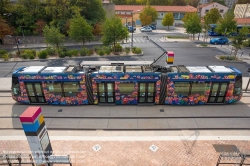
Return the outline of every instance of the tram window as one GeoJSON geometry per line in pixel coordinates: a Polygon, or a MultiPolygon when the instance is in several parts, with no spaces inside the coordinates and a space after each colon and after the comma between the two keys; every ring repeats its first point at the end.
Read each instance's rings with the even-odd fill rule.
{"type": "Polygon", "coordinates": [[[241,93],[242,87],[242,76],[237,76],[236,79],[234,87],[234,95],[239,95],[241,93]]]}
{"type": "Polygon", "coordinates": [[[48,90],[49,93],[53,93],[55,95],[62,95],[61,83],[49,83],[47,84],[48,90]]]}
{"type": "Polygon", "coordinates": [[[210,85],[207,83],[192,83],[191,94],[192,95],[197,94],[204,95],[206,90],[206,88],[210,85]]]}
{"type": "Polygon", "coordinates": [[[20,88],[19,84],[18,77],[12,77],[12,86],[13,94],[15,95],[19,95],[20,93],[20,88]]]}
{"type": "Polygon", "coordinates": [[[66,97],[69,96],[76,96],[76,95],[79,91],[79,83],[77,82],[66,82],[63,84],[64,92],[64,93],[66,97]]]}
{"type": "Polygon", "coordinates": [[[190,83],[188,82],[177,82],[173,83],[175,84],[175,94],[179,95],[188,96],[189,95],[190,83]]]}
{"type": "Polygon", "coordinates": [[[132,94],[132,93],[134,90],[134,83],[121,83],[119,84],[120,94],[126,95],[125,94],[126,94],[129,95],[127,94],[132,94]]]}

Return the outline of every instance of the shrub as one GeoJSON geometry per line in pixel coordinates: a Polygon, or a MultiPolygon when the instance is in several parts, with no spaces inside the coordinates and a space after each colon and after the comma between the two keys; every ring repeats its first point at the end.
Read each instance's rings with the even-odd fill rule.
{"type": "Polygon", "coordinates": [[[94,49],[89,49],[88,52],[88,56],[95,54],[94,53],[94,49]]]}
{"type": "Polygon", "coordinates": [[[41,59],[46,59],[48,55],[47,50],[43,50],[38,53],[38,57],[41,59]]]}
{"type": "Polygon", "coordinates": [[[250,45],[250,43],[248,41],[244,41],[242,45],[244,46],[242,47],[249,47],[250,45]]]}
{"type": "Polygon", "coordinates": [[[71,55],[69,56],[78,56],[78,50],[74,49],[75,50],[70,50],[67,52],[71,55]]]}
{"type": "Polygon", "coordinates": [[[30,56],[26,53],[22,53],[24,54],[21,54],[21,58],[24,59],[28,59],[29,57],[30,56]]]}
{"type": "Polygon", "coordinates": [[[220,56],[219,59],[224,60],[226,59],[226,56],[220,56]]]}
{"type": "Polygon", "coordinates": [[[58,53],[60,58],[64,58],[65,56],[65,52],[64,52],[61,50],[59,50],[58,53]]]}
{"type": "Polygon", "coordinates": [[[101,57],[102,56],[105,54],[104,50],[100,49],[99,51],[98,49],[98,53],[101,57]]]}
{"type": "Polygon", "coordinates": [[[86,47],[82,48],[79,52],[80,56],[86,56],[88,53],[88,49],[86,47]]]}
{"type": "Polygon", "coordinates": [[[237,57],[233,56],[220,56],[219,59],[224,60],[233,61],[237,61],[239,59],[237,57]]]}
{"type": "Polygon", "coordinates": [[[94,49],[95,52],[97,52],[102,48],[99,46],[95,46],[94,49]]]}
{"type": "Polygon", "coordinates": [[[205,44],[199,44],[203,47],[207,47],[209,45],[205,44]]]}
{"type": "Polygon", "coordinates": [[[8,61],[9,59],[9,54],[7,53],[5,54],[1,57],[5,60],[3,61],[8,61]]]}
{"type": "Polygon", "coordinates": [[[49,47],[45,50],[47,50],[48,55],[56,55],[56,50],[50,47],[49,47]]]}
{"type": "Polygon", "coordinates": [[[35,56],[34,55],[30,55],[29,58],[30,59],[35,59],[35,56]]]}
{"type": "Polygon", "coordinates": [[[130,47],[125,47],[125,51],[127,55],[130,51],[130,47]]]}
{"type": "Polygon", "coordinates": [[[141,48],[135,48],[132,52],[136,54],[141,54],[142,52],[141,48]]]}
{"type": "Polygon", "coordinates": [[[23,59],[27,59],[31,57],[30,56],[36,57],[36,50],[27,49],[25,50],[21,50],[20,54],[21,52],[21,56],[23,54],[27,54],[28,56],[29,57],[23,59]]]}
{"type": "Polygon", "coordinates": [[[115,43],[115,48],[113,45],[113,48],[111,48],[115,51],[113,52],[121,52],[122,51],[122,47],[118,42],[116,45],[115,43]]]}
{"type": "Polygon", "coordinates": [[[8,53],[6,50],[0,50],[0,58],[4,56],[4,55],[8,53]]]}

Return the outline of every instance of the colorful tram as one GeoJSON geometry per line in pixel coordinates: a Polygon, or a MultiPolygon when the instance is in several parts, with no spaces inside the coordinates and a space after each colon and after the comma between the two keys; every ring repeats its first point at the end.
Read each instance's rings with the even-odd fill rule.
{"type": "Polygon", "coordinates": [[[133,61],[83,61],[80,65],[74,66],[63,66],[59,67],[37,66],[23,67],[16,70],[12,75],[12,93],[13,99],[19,102],[27,104],[37,104],[41,103],[55,105],[90,105],[94,104],[135,105],[139,104],[186,105],[201,105],[210,103],[213,104],[217,103],[224,104],[234,103],[240,100],[242,96],[242,75],[240,71],[232,67],[220,66],[185,66],[183,65],[166,67],[158,66],[152,66],[152,61],[143,61],[139,62],[133,61]]]}

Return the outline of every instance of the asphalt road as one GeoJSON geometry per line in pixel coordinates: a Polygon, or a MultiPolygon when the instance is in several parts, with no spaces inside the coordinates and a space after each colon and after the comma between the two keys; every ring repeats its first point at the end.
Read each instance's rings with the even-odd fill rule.
{"type": "MultiPolygon", "coordinates": [[[[167,51],[173,51],[175,54],[175,59],[174,64],[177,65],[198,66],[203,65],[201,66],[215,65],[232,66],[238,69],[242,72],[243,76],[246,77],[250,75],[247,71],[247,68],[250,67],[249,64],[245,63],[231,62],[227,62],[221,61],[215,58],[215,55],[224,55],[228,53],[227,51],[221,49],[215,48],[208,48],[196,47],[197,42],[162,42],[158,39],[162,38],[163,34],[159,33],[134,33],[134,40],[133,44],[134,46],[142,48],[144,55],[142,56],[127,56],[119,57],[121,56],[113,57],[89,57],[57,59],[53,60],[44,60],[32,61],[16,62],[0,63],[0,77],[11,77],[11,72],[20,67],[25,66],[30,66],[34,65],[41,66],[47,65],[48,66],[56,66],[73,65],[81,63],[83,61],[129,61],[152,60],[156,59],[163,54],[163,51],[153,44],[142,37],[147,35],[151,39],[156,40],[157,44],[164,48],[167,51]]],[[[157,64],[165,66],[165,61],[166,57],[164,56],[157,64]]],[[[123,44],[124,47],[129,47],[131,43],[123,44]]],[[[168,33],[163,35],[169,35],[168,33]]],[[[170,35],[175,35],[174,33],[170,35]]],[[[75,48],[80,47],[76,46],[75,48]]],[[[178,35],[178,33],[175,34],[178,35]]]]}

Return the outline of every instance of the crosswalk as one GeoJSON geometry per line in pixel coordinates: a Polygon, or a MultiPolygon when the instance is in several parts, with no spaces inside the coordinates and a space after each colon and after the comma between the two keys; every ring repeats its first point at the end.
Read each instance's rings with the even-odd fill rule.
{"type": "MultiPolygon", "coordinates": [[[[144,43],[149,42],[149,40],[142,38],[134,38],[133,41],[135,43],[144,43]]],[[[150,39],[157,43],[158,42],[166,42],[166,40],[164,40],[161,38],[148,38],[150,39]]],[[[132,39],[131,38],[128,38],[127,41],[125,39],[124,42],[130,42],[128,43],[132,42],[132,39]]]]}

